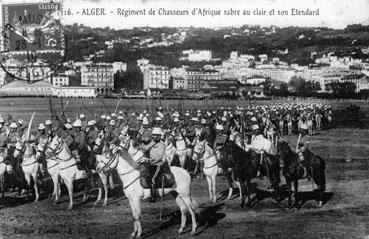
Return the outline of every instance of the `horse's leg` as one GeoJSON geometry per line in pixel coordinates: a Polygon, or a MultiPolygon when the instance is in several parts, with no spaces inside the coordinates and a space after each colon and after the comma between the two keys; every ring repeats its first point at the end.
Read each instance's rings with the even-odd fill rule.
{"type": "Polygon", "coordinates": [[[291,208],[292,206],[292,192],[291,187],[292,185],[291,180],[290,178],[285,176],[286,180],[287,191],[288,195],[288,208],[291,208]]]}
{"type": "Polygon", "coordinates": [[[109,176],[109,185],[111,190],[114,190],[115,186],[113,179],[112,173],[110,173],[109,176]]]}
{"type": "Polygon", "coordinates": [[[322,207],[323,205],[324,195],[326,183],[325,180],[325,170],[319,169],[321,170],[315,170],[314,174],[313,175],[313,179],[316,184],[317,184],[318,188],[318,207],[322,207]]]}
{"type": "Polygon", "coordinates": [[[228,195],[226,199],[227,200],[229,200],[233,194],[233,187],[232,182],[230,182],[228,183],[232,186],[229,186],[229,190],[228,195]]]}
{"type": "Polygon", "coordinates": [[[242,200],[243,196],[241,185],[240,181],[235,181],[235,183],[239,190],[240,200],[242,200]]]}
{"type": "Polygon", "coordinates": [[[227,178],[229,189],[228,197],[225,199],[229,200],[231,197],[233,193],[233,183],[232,172],[228,172],[230,171],[226,172],[227,176],[227,178]]]}
{"type": "Polygon", "coordinates": [[[133,226],[134,224],[134,230],[131,234],[131,238],[135,238],[137,230],[137,226],[136,222],[135,213],[136,211],[135,206],[131,197],[129,197],[129,201],[131,208],[134,221],[133,226]]]}
{"type": "Polygon", "coordinates": [[[92,175],[88,176],[87,178],[83,179],[84,183],[84,188],[83,201],[81,202],[85,202],[87,201],[89,197],[90,187],[90,177],[92,177],[92,175]]]}
{"type": "Polygon", "coordinates": [[[132,212],[134,220],[134,230],[130,237],[134,238],[136,235],[137,232],[137,237],[140,237],[142,233],[142,228],[140,220],[141,209],[140,208],[140,201],[139,197],[134,197],[136,198],[129,198],[129,200],[132,210],[132,212]]]}
{"type": "Polygon", "coordinates": [[[66,185],[68,189],[68,193],[70,201],[68,208],[68,210],[71,210],[73,207],[73,178],[69,178],[67,179],[63,179],[63,180],[66,185]]]}
{"type": "Polygon", "coordinates": [[[51,175],[53,183],[53,188],[54,186],[53,190],[52,197],[54,197],[55,201],[54,199],[54,204],[58,203],[57,202],[58,194],[58,174],[54,173],[55,174],[51,173],[51,175]]]}
{"type": "MultiPolygon", "coordinates": [[[[189,211],[191,216],[192,224],[192,228],[191,235],[195,235],[197,226],[196,217],[194,210],[195,210],[194,205],[194,204],[191,199],[190,196],[186,196],[183,195],[181,196],[189,211]]],[[[189,191],[188,194],[189,195],[189,191]]]]}
{"type": "Polygon", "coordinates": [[[212,201],[212,194],[213,196],[212,191],[212,184],[211,186],[212,183],[211,176],[206,175],[206,177],[208,184],[209,196],[209,200],[212,201]]]}
{"type": "Polygon", "coordinates": [[[33,175],[32,175],[34,183],[35,197],[34,203],[35,201],[36,203],[39,199],[38,184],[38,177],[37,179],[38,173],[38,169],[37,171],[38,165],[36,165],[36,167],[34,169],[33,175]]]}
{"type": "Polygon", "coordinates": [[[216,197],[216,178],[217,170],[213,170],[214,172],[211,178],[212,182],[212,189],[213,199],[213,203],[216,203],[217,198],[216,197]]]}
{"type": "Polygon", "coordinates": [[[298,191],[298,179],[296,179],[298,178],[294,179],[294,185],[295,201],[294,206],[297,207],[299,202],[298,191]]]}
{"type": "MultiPolygon", "coordinates": [[[[107,180],[108,180],[107,176],[103,173],[101,173],[103,172],[99,173],[99,176],[101,180],[103,186],[104,192],[104,199],[103,206],[105,206],[107,205],[108,191],[107,180]]],[[[103,188],[99,187],[99,192],[97,200],[94,202],[94,206],[95,204],[96,206],[101,199],[102,193],[102,189],[103,188]]]]}
{"type": "Polygon", "coordinates": [[[181,213],[181,226],[179,230],[178,229],[178,233],[183,233],[184,227],[185,229],[186,221],[186,213],[187,209],[186,205],[181,197],[181,196],[178,195],[176,198],[177,205],[179,206],[181,213]]]}
{"type": "Polygon", "coordinates": [[[27,194],[26,198],[28,202],[29,199],[29,194],[31,183],[31,178],[30,174],[26,173],[24,174],[25,178],[25,179],[27,183],[27,194]]]}
{"type": "Polygon", "coordinates": [[[251,204],[251,187],[252,187],[251,183],[251,179],[247,179],[246,184],[246,189],[247,187],[246,191],[247,195],[247,201],[248,199],[247,204],[250,208],[251,204]]]}

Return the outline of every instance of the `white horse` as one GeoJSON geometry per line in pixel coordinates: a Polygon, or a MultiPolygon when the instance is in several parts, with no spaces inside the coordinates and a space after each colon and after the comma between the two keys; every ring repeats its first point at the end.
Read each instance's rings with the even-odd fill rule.
{"type": "MultiPolygon", "coordinates": [[[[61,192],[59,178],[60,180],[60,166],[55,156],[51,155],[50,156],[45,158],[46,162],[47,170],[52,179],[53,183],[53,190],[52,197],[54,197],[54,205],[56,205],[60,196],[61,192]]],[[[36,159],[40,159],[44,153],[47,148],[48,143],[47,139],[43,139],[45,140],[40,140],[38,145],[36,149],[36,159]]]]}
{"type": "Polygon", "coordinates": [[[192,154],[192,149],[186,147],[186,143],[185,139],[181,133],[178,133],[178,137],[176,139],[176,155],[178,155],[180,164],[181,167],[183,168],[185,164],[187,158],[191,156],[192,154]]]}
{"type": "MultiPolygon", "coordinates": [[[[145,158],[142,151],[138,149],[134,146],[133,140],[127,139],[125,147],[128,147],[128,153],[124,147],[120,146],[111,149],[112,160],[108,167],[113,168],[115,167],[123,184],[123,190],[129,201],[132,211],[134,219],[134,230],[131,236],[132,238],[141,236],[142,232],[142,227],[140,219],[141,215],[141,200],[149,198],[151,195],[150,189],[144,189],[140,183],[140,179],[139,162],[143,162],[145,158]]],[[[174,191],[178,193],[176,200],[181,212],[181,226],[178,232],[182,234],[186,223],[186,211],[190,211],[192,222],[192,228],[191,235],[195,234],[197,226],[195,214],[194,210],[198,209],[196,203],[191,197],[190,188],[191,177],[187,171],[179,167],[171,166],[170,169],[174,176],[175,184],[172,188],[164,188],[164,195],[174,191]]],[[[158,188],[158,195],[162,196],[162,190],[158,188]]]]}
{"type": "MultiPolygon", "coordinates": [[[[99,133],[99,134],[95,141],[93,149],[94,152],[99,152],[101,149],[101,154],[95,154],[97,163],[97,168],[96,172],[97,172],[101,180],[104,191],[104,197],[103,206],[107,206],[108,192],[108,183],[109,181],[110,188],[113,189],[115,188],[113,180],[111,171],[116,169],[106,166],[108,165],[112,162],[110,156],[108,156],[107,152],[108,152],[103,146],[104,137],[103,133],[99,133]]],[[[100,186],[98,189],[98,196],[95,202],[94,203],[95,207],[101,201],[102,195],[102,189],[100,186]]]]}
{"type": "Polygon", "coordinates": [[[46,156],[50,157],[54,155],[59,163],[60,171],[60,176],[64,182],[67,187],[70,201],[68,208],[69,210],[73,208],[73,181],[81,179],[87,180],[85,182],[85,188],[83,198],[83,202],[87,201],[88,195],[88,188],[87,186],[89,182],[88,181],[87,175],[85,170],[79,170],[76,165],[76,161],[63,139],[56,135],[52,140],[49,145],[45,152],[46,156]]]}
{"type": "Polygon", "coordinates": [[[31,177],[32,177],[34,184],[35,195],[35,199],[34,202],[37,202],[39,200],[38,183],[38,178],[39,164],[34,154],[33,149],[33,144],[26,142],[21,142],[21,140],[18,140],[16,144],[16,145],[13,156],[16,158],[22,154],[23,154],[23,159],[21,165],[28,186],[27,191],[27,201],[29,198],[29,191],[31,184],[31,177]]]}
{"type": "Polygon", "coordinates": [[[214,204],[216,201],[216,176],[219,172],[220,174],[221,169],[218,165],[217,161],[216,156],[212,148],[207,144],[206,140],[204,140],[200,141],[198,138],[194,147],[193,154],[193,160],[198,161],[204,161],[203,171],[206,177],[208,183],[209,195],[209,200],[213,202],[214,204]]]}
{"type": "Polygon", "coordinates": [[[1,151],[3,152],[0,152],[0,189],[2,194],[2,198],[4,198],[5,189],[5,185],[4,176],[6,172],[9,173],[13,172],[12,171],[12,167],[10,164],[6,164],[5,161],[5,159],[7,154],[7,150],[6,148],[1,151]]]}

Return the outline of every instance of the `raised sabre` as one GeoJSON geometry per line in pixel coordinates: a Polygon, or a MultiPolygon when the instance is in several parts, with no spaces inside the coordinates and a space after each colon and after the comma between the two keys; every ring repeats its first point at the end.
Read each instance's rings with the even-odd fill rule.
{"type": "Polygon", "coordinates": [[[30,132],[32,125],[33,120],[35,115],[35,111],[33,114],[34,115],[32,115],[28,125],[27,133],[26,138],[27,142],[29,140],[30,132]]]}

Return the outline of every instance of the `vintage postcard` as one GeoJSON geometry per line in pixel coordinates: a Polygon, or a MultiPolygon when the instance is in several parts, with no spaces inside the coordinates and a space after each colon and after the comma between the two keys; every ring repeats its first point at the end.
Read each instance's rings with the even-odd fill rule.
{"type": "Polygon", "coordinates": [[[105,0],[0,0],[0,238],[313,238],[369,239],[368,194],[369,172],[369,0],[361,0],[105,0]]]}

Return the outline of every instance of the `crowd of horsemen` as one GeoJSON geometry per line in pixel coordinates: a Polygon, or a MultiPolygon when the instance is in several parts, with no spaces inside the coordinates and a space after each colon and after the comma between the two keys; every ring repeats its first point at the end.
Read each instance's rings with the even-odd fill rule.
{"type": "MultiPolygon", "coordinates": [[[[262,162],[264,154],[276,154],[276,142],[288,135],[299,134],[297,152],[301,161],[304,161],[304,154],[308,149],[309,138],[317,131],[329,128],[332,121],[332,111],[329,105],[322,103],[277,103],[268,105],[251,105],[244,107],[227,108],[223,107],[211,110],[190,109],[179,112],[173,109],[164,111],[161,106],[149,112],[145,110],[141,112],[121,111],[109,114],[95,115],[88,117],[84,114],[80,114],[78,119],[72,121],[63,114],[59,116],[54,115],[37,125],[37,131],[32,132],[32,136],[27,141],[36,145],[42,141],[50,142],[56,136],[61,137],[68,146],[80,168],[92,172],[94,161],[89,159],[102,152],[94,152],[97,137],[101,137],[108,148],[119,147],[124,150],[122,139],[128,134],[145,153],[150,160],[150,167],[154,168],[152,175],[152,200],[154,200],[156,178],[160,169],[165,162],[166,156],[166,147],[169,141],[178,148],[193,148],[197,140],[205,140],[215,152],[220,150],[230,140],[237,140],[237,144],[243,149],[255,152],[256,160],[262,162]]],[[[11,164],[15,159],[13,154],[17,143],[27,130],[27,123],[20,119],[16,120],[9,115],[6,119],[0,116],[0,157],[5,164],[11,164]]],[[[45,159],[41,157],[40,164],[41,175],[47,173],[45,159]]],[[[195,174],[201,172],[202,162],[198,162],[191,172],[195,174]]],[[[217,158],[219,164],[225,159],[217,158]]],[[[21,173],[18,177],[22,177],[21,173]]]]}

